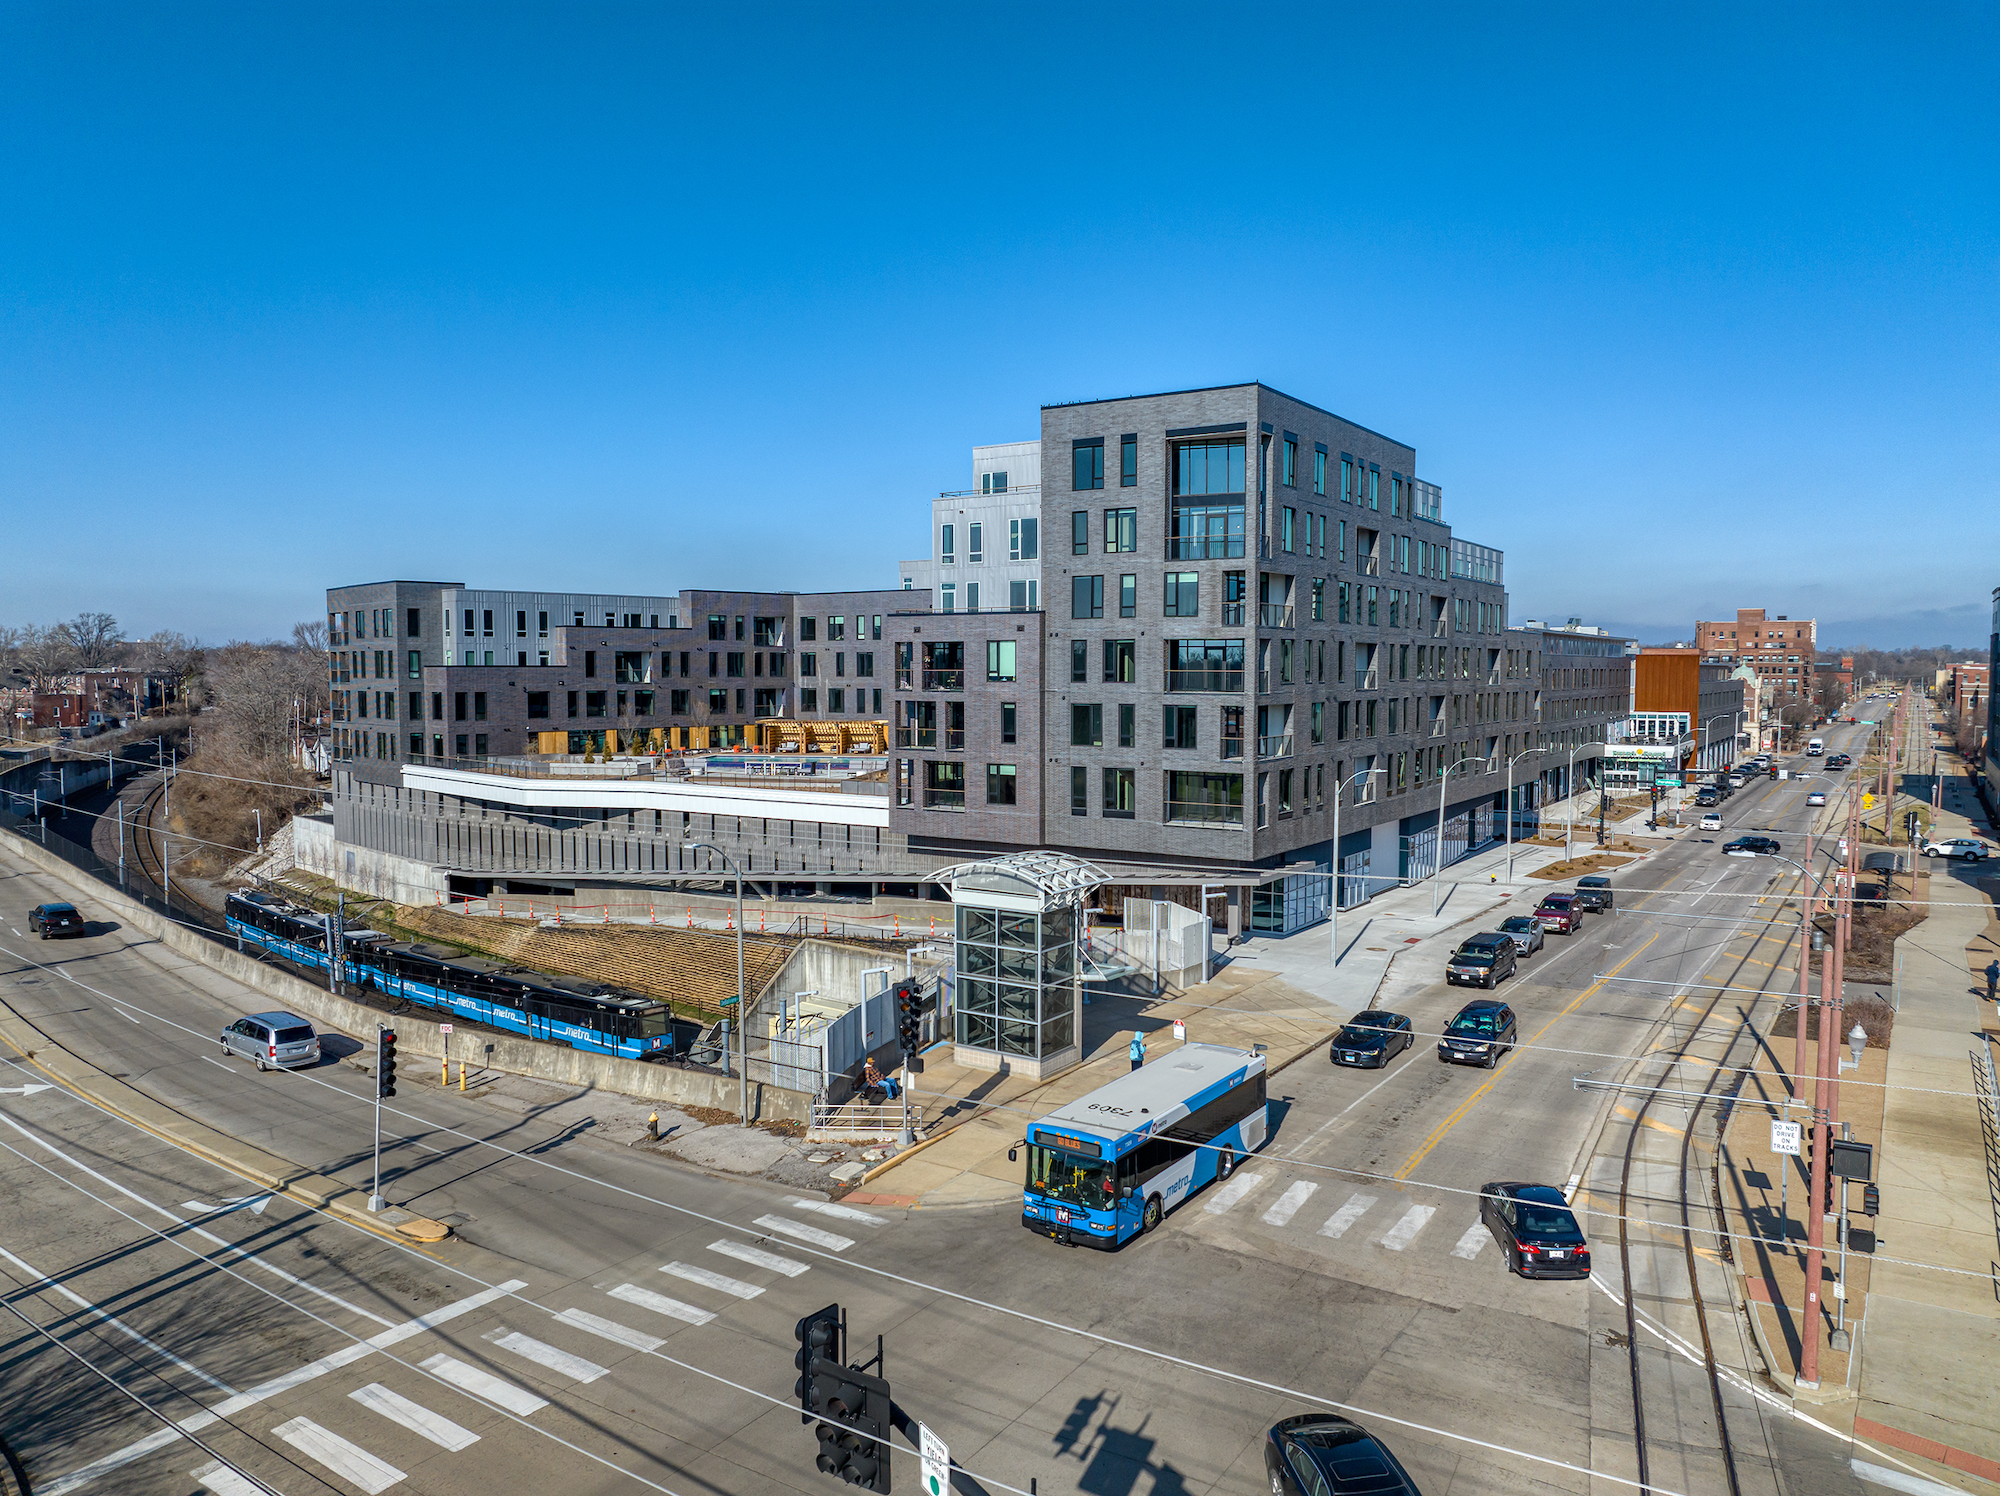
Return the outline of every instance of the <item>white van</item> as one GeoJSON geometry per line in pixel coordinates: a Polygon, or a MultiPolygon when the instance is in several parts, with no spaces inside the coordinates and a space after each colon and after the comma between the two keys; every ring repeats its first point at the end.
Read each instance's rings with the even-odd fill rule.
{"type": "Polygon", "coordinates": [[[1815,737],[1809,741],[1806,750],[1807,756],[1819,756],[1824,754],[1824,744],[1823,739],[1815,737]]]}

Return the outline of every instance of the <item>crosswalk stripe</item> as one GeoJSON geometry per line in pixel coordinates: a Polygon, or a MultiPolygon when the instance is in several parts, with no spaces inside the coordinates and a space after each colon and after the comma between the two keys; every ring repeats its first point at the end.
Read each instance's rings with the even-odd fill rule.
{"type": "Polygon", "coordinates": [[[1452,1256],[1469,1260],[1475,1257],[1489,1237],[1484,1222],[1475,1219],[1472,1225],[1468,1227],[1452,1250],[1452,1256]]]}
{"type": "Polygon", "coordinates": [[[496,1345],[580,1383],[591,1383],[609,1373],[607,1368],[517,1332],[507,1331],[504,1327],[487,1332],[483,1337],[496,1345]]]}
{"type": "Polygon", "coordinates": [[[1316,1183],[1298,1182],[1289,1187],[1262,1217],[1264,1223],[1275,1226],[1284,1226],[1302,1208],[1319,1187],[1316,1183]]]}
{"type": "Polygon", "coordinates": [[[708,1250],[793,1277],[799,1276],[809,1270],[810,1265],[727,1239],[709,1243],[708,1250]]]}
{"type": "Polygon", "coordinates": [[[764,1293],[763,1287],[750,1285],[708,1270],[676,1261],[663,1265],[659,1271],[744,1299],[751,1299],[764,1293]]]}
{"type": "Polygon", "coordinates": [[[405,1478],[404,1472],[338,1435],[300,1416],[278,1426],[272,1432],[310,1458],[370,1496],[377,1496],[405,1478]]]}
{"type": "Polygon", "coordinates": [[[853,1239],[770,1215],[757,1217],[754,1224],[768,1231],[775,1232],[809,1244],[835,1251],[843,1251],[855,1244],[853,1239]]]}
{"type": "Polygon", "coordinates": [[[813,1212],[871,1227],[878,1227],[885,1223],[883,1218],[855,1208],[829,1202],[790,1197],[786,1202],[792,1208],[813,1212]]]}
{"type": "Polygon", "coordinates": [[[478,1441],[480,1437],[450,1420],[378,1383],[373,1383],[349,1393],[351,1399],[450,1451],[460,1451],[478,1441]]]}
{"type": "Polygon", "coordinates": [[[522,1417],[528,1416],[548,1405],[546,1400],[484,1371],[439,1352],[420,1364],[421,1369],[464,1391],[522,1417]]]}
{"type": "Polygon", "coordinates": [[[1207,1213],[1221,1214],[1229,1210],[1251,1191],[1263,1182],[1264,1176],[1256,1173],[1240,1172],[1235,1177],[1219,1186],[1203,1206],[1207,1213]]]}
{"type": "Polygon", "coordinates": [[[569,1308],[555,1316],[556,1321],[633,1349],[650,1352],[657,1349],[665,1343],[663,1339],[575,1308],[569,1308]]]}
{"type": "Polygon", "coordinates": [[[607,1291],[611,1297],[695,1325],[705,1324],[717,1318],[714,1313],[630,1284],[622,1284],[607,1291]]]}
{"type": "Polygon", "coordinates": [[[1351,1196],[1319,1229],[1318,1234],[1337,1240],[1377,1202],[1377,1197],[1358,1193],[1351,1196]]]}
{"type": "Polygon", "coordinates": [[[1411,1207],[1381,1239],[1380,1245],[1389,1250],[1401,1251],[1413,1240],[1435,1213],[1435,1207],[1418,1205],[1411,1207]]]}
{"type": "Polygon", "coordinates": [[[215,1496],[264,1496],[264,1492],[240,1474],[219,1462],[215,1462],[192,1472],[190,1476],[215,1496]]]}

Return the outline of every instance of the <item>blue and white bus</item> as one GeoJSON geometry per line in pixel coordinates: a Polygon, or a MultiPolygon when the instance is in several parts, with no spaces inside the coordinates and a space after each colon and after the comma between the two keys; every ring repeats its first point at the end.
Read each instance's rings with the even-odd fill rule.
{"type": "Polygon", "coordinates": [[[1165,1214],[1211,1180],[1226,1179],[1243,1157],[1260,1149],[1267,1137],[1266,1062],[1261,1054],[1217,1045],[1187,1044],[1091,1093],[1066,1104],[1027,1129],[1023,1226],[1059,1242],[1107,1250],[1158,1225],[1165,1214]]]}

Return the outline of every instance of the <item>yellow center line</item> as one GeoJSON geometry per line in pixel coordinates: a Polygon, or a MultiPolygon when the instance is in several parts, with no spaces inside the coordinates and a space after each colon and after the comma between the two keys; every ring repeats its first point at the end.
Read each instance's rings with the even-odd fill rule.
{"type": "Polygon", "coordinates": [[[1684,1134],[1685,1129],[1650,1117],[1641,1118],[1639,1113],[1634,1109],[1621,1104],[1613,1107],[1614,1114],[1670,1134],[1677,1137],[1684,1134]]]}
{"type": "MultiPolygon", "coordinates": [[[[1399,1180],[1407,1178],[1484,1095],[1490,1091],[1498,1077],[1497,1070],[1495,1076],[1476,1090],[1437,1127],[1397,1171],[1394,1177],[1399,1180]]],[[[1601,990],[1607,982],[1618,975],[1665,932],[1657,932],[1608,973],[1578,994],[1562,1011],[1551,1017],[1525,1044],[1532,1049],[1555,1023],[1568,1016],[1583,1002],[1601,990]]],[[[1500,1063],[1503,1067],[1513,1059],[1512,1055],[1500,1063]]]]}

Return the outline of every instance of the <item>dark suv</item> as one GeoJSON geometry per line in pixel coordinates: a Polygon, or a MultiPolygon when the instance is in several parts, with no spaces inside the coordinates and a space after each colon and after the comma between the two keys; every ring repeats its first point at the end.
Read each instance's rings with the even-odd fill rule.
{"type": "Polygon", "coordinates": [[[1511,1051],[1516,1041],[1516,1020],[1509,1005],[1497,999],[1481,999],[1469,1003],[1452,1018],[1438,1047],[1439,1060],[1450,1063],[1483,1065],[1491,1069],[1503,1053],[1511,1051]]]}
{"type": "Polygon", "coordinates": [[[1599,875],[1592,875],[1579,879],[1575,891],[1578,904],[1582,909],[1593,912],[1605,912],[1614,908],[1614,892],[1609,878],[1599,875]]]}
{"type": "Polygon", "coordinates": [[[30,910],[28,920],[31,933],[37,933],[43,939],[59,936],[81,936],[85,934],[85,923],[77,909],[71,904],[64,902],[39,904],[30,910]]]}
{"type": "Polygon", "coordinates": [[[1552,1186],[1510,1182],[1488,1183],[1481,1192],[1481,1218],[1507,1257],[1510,1269],[1525,1277],[1588,1278],[1591,1270],[1588,1242],[1561,1191],[1552,1186]]]}
{"type": "Polygon", "coordinates": [[[1449,958],[1446,970],[1448,985],[1468,983],[1492,989],[1502,979],[1515,973],[1517,965],[1516,945],[1510,934],[1488,932],[1469,937],[1449,958]]]}

